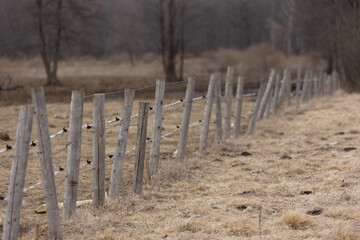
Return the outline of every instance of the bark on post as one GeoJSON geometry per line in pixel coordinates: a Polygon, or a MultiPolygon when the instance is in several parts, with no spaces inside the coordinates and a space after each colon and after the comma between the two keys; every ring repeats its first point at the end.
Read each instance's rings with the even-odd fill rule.
{"type": "Polygon", "coordinates": [[[265,112],[266,119],[267,118],[270,116],[271,110],[271,106],[273,98],[273,96],[272,98],[274,92],[274,88],[272,86],[269,98],[267,104],[265,112]]]}
{"type": "Polygon", "coordinates": [[[265,92],[260,104],[258,116],[258,119],[262,119],[266,108],[266,105],[270,96],[271,89],[275,80],[275,75],[276,73],[274,69],[271,69],[270,76],[265,92]]]}
{"type": "Polygon", "coordinates": [[[63,219],[67,219],[71,217],[76,211],[77,192],[78,188],[79,170],[81,151],[82,122],[83,118],[84,92],[73,91],[71,100],[70,121],[69,136],[68,141],[70,144],[68,151],[66,171],[65,184],[64,196],[63,209],[63,219]]]}
{"type": "Polygon", "coordinates": [[[301,100],[303,103],[306,102],[306,98],[308,87],[309,82],[308,81],[309,75],[309,71],[306,71],[304,78],[303,86],[302,91],[301,100]]]}
{"type": "Polygon", "coordinates": [[[232,105],[233,85],[233,80],[234,70],[232,67],[228,67],[227,72],[226,78],[225,93],[225,100],[224,119],[224,124],[223,139],[228,139],[231,135],[231,125],[232,105]]]}
{"type": "Polygon", "coordinates": [[[210,80],[209,87],[208,85],[207,99],[204,113],[202,122],[202,126],[200,136],[200,141],[199,150],[201,151],[205,149],[207,145],[207,141],[209,128],[210,125],[211,115],[213,103],[215,93],[216,85],[216,78],[214,74],[212,74],[210,80]]]}
{"type": "Polygon", "coordinates": [[[33,107],[21,106],[19,116],[17,129],[16,134],[16,140],[14,152],[14,158],[12,162],[10,181],[8,189],[7,201],[5,215],[3,223],[3,227],[2,240],[17,240],[19,233],[20,219],[20,215],[22,204],[23,193],[28,157],[29,148],[30,144],[30,139],[32,128],[32,124],[34,109],[33,107]]]}
{"type": "Polygon", "coordinates": [[[253,133],[256,123],[259,110],[261,100],[262,100],[264,94],[265,88],[265,82],[262,82],[258,91],[257,98],[255,105],[250,122],[247,130],[246,135],[250,135],[253,133]]]}
{"type": "Polygon", "coordinates": [[[164,97],[165,87],[165,80],[157,80],[156,85],[155,101],[153,121],[152,127],[151,144],[150,151],[149,170],[150,176],[156,173],[158,169],[158,166],[160,150],[161,131],[162,125],[162,114],[164,97]]]}
{"type": "Polygon", "coordinates": [[[237,83],[236,101],[235,110],[235,119],[234,123],[233,136],[234,138],[238,138],[240,134],[241,119],[242,109],[243,94],[244,84],[244,79],[243,77],[239,77],[237,83]]]}
{"type": "Polygon", "coordinates": [[[217,87],[216,85],[216,139],[219,143],[222,139],[223,134],[222,117],[222,113],[221,100],[222,96],[221,89],[221,82],[220,73],[215,73],[216,83],[217,87]]]}
{"type": "Polygon", "coordinates": [[[301,82],[301,78],[302,72],[300,68],[297,70],[297,74],[296,89],[296,106],[298,107],[300,103],[300,94],[301,82]]]}
{"type": "Polygon", "coordinates": [[[42,176],[45,195],[46,207],[47,215],[48,219],[49,237],[51,239],[62,239],[61,222],[58,205],[54,172],[50,137],[48,125],[48,120],[45,100],[44,89],[41,87],[32,89],[32,101],[35,108],[37,119],[36,124],[37,128],[38,144],[40,152],[40,157],[42,172],[42,176]]]}
{"type": "Polygon", "coordinates": [[[95,94],[93,101],[93,150],[93,166],[94,164],[93,173],[93,199],[92,197],[93,206],[98,207],[102,207],[105,203],[105,104],[104,106],[105,98],[105,94],[95,94]]]}
{"type": "Polygon", "coordinates": [[[139,114],[137,130],[136,142],[135,159],[134,165],[133,186],[133,192],[137,194],[141,194],[142,192],[143,183],[144,169],[145,154],[146,148],[146,139],[148,116],[149,103],[141,102],[139,104],[139,114]]]}
{"type": "Polygon", "coordinates": [[[187,88],[184,102],[185,106],[184,107],[182,121],[180,131],[180,135],[177,150],[177,159],[183,159],[185,155],[185,151],[186,147],[188,133],[190,120],[192,105],[192,103],[194,95],[195,86],[195,82],[194,78],[190,77],[189,77],[187,85],[187,88]]]}
{"type": "Polygon", "coordinates": [[[275,115],[277,114],[277,110],[278,106],[279,96],[281,81],[280,73],[278,72],[276,77],[275,88],[274,97],[273,114],[275,115]]]}
{"type": "Polygon", "coordinates": [[[287,88],[287,69],[285,69],[283,75],[282,83],[281,86],[279,94],[278,105],[278,107],[279,109],[284,102],[287,88]]]}
{"type": "Polygon", "coordinates": [[[120,192],[122,175],[122,171],[125,159],[126,148],[127,144],[128,133],[130,124],[132,110],[135,91],[129,89],[125,89],[123,106],[122,115],[119,133],[116,145],[115,153],[114,154],[112,167],[111,174],[109,192],[109,197],[114,198],[119,197],[120,192]]]}
{"type": "Polygon", "coordinates": [[[287,86],[286,84],[287,88],[286,92],[287,100],[287,106],[291,106],[291,97],[292,85],[291,76],[291,72],[289,69],[287,72],[287,86]]]}

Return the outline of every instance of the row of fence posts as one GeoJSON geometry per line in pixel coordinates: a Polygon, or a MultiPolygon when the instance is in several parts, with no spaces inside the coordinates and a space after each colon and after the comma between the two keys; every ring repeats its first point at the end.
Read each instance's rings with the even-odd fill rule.
{"type": "MultiPolygon", "coordinates": [[[[49,233],[50,239],[62,239],[61,222],[58,205],[46,106],[45,101],[44,88],[32,88],[33,107],[21,105],[16,135],[16,140],[7,199],[6,213],[4,219],[2,239],[17,239],[19,232],[20,215],[32,127],[33,114],[35,113],[38,142],[39,148],[49,233]]],[[[201,128],[199,146],[200,151],[206,149],[207,145],[213,105],[216,104],[216,143],[231,137],[236,138],[240,137],[240,130],[244,84],[244,77],[239,77],[237,83],[233,129],[231,125],[232,119],[233,85],[234,71],[232,67],[228,67],[226,76],[225,87],[224,116],[222,116],[222,97],[220,73],[215,73],[211,75],[206,97],[206,101],[201,128]]],[[[63,219],[67,219],[75,214],[78,188],[81,150],[82,125],[84,106],[84,92],[73,91],[71,99],[70,122],[64,197],[63,202],[63,219]]],[[[287,99],[287,106],[291,105],[291,97],[293,84],[290,70],[285,70],[281,81],[281,73],[271,69],[269,80],[262,82],[257,93],[257,98],[247,130],[246,135],[252,134],[255,128],[256,121],[269,116],[272,110],[275,115],[287,99]]],[[[105,94],[94,94],[93,101],[93,189],[92,203],[96,208],[105,205],[105,94]]],[[[125,160],[126,148],[135,91],[127,88],[124,92],[124,100],[120,128],[112,163],[109,193],[109,198],[118,198],[120,193],[122,173],[125,160]]],[[[316,75],[314,71],[307,71],[302,79],[302,71],[298,69],[296,82],[295,100],[297,106],[302,102],[307,102],[312,97],[332,94],[339,86],[339,82],[336,74],[329,76],[321,72],[316,75]]],[[[133,185],[133,190],[137,195],[142,193],[145,164],[149,102],[139,102],[139,108],[134,162],[133,185]]],[[[152,128],[150,153],[148,169],[149,176],[156,174],[159,164],[162,117],[165,88],[165,80],[156,80],[156,86],[152,128]]],[[[184,106],[177,151],[177,159],[182,160],[185,156],[185,152],[189,128],[192,105],[196,80],[189,76],[184,102],[184,106]]]]}

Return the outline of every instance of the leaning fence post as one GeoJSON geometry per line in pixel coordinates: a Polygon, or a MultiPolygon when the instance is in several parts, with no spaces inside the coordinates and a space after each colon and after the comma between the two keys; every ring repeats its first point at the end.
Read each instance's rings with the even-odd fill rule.
{"type": "Polygon", "coordinates": [[[40,157],[42,172],[43,183],[45,195],[47,216],[48,218],[48,228],[49,226],[50,239],[62,239],[61,222],[59,212],[54,173],[52,155],[50,136],[49,131],[47,114],[44,91],[45,90],[41,87],[37,88],[31,88],[32,96],[32,101],[35,108],[37,119],[36,124],[37,128],[38,144],[40,152],[40,157]]]}
{"type": "Polygon", "coordinates": [[[92,197],[93,206],[98,207],[105,205],[105,108],[104,104],[105,100],[105,94],[95,94],[93,101],[93,163],[94,166],[93,171],[93,199],[92,197]]]}
{"type": "Polygon", "coordinates": [[[146,137],[147,129],[148,115],[149,103],[141,102],[139,104],[139,115],[137,129],[135,157],[134,167],[133,184],[133,192],[137,194],[141,194],[142,192],[143,183],[144,169],[144,165],[146,146],[146,137]]]}
{"type": "Polygon", "coordinates": [[[206,104],[202,122],[202,126],[200,136],[200,141],[199,150],[201,151],[205,149],[207,145],[207,141],[209,128],[213,103],[214,95],[215,95],[216,81],[216,76],[212,73],[210,80],[210,82],[208,88],[206,104]]]}
{"type": "Polygon", "coordinates": [[[266,119],[267,118],[270,116],[271,110],[271,106],[273,97],[272,97],[274,92],[274,88],[272,86],[269,98],[267,104],[265,112],[266,119]]]}
{"type": "Polygon", "coordinates": [[[177,150],[177,159],[181,159],[184,157],[185,153],[186,146],[189,127],[191,113],[193,97],[194,95],[195,86],[195,82],[194,78],[190,77],[189,76],[188,80],[185,98],[184,102],[185,106],[184,107],[182,121],[180,131],[180,135],[177,150]]]}
{"type": "Polygon", "coordinates": [[[301,78],[302,72],[300,68],[297,71],[296,89],[296,106],[298,107],[300,103],[300,94],[301,82],[301,78]]]}
{"type": "Polygon", "coordinates": [[[234,138],[238,138],[240,134],[240,126],[241,122],[242,106],[243,96],[244,82],[244,78],[242,77],[238,77],[237,86],[236,98],[235,113],[235,119],[234,123],[233,136],[234,138]]]}
{"type": "Polygon", "coordinates": [[[232,105],[233,85],[233,80],[234,70],[232,67],[228,67],[227,72],[226,78],[225,93],[225,100],[224,119],[224,124],[223,139],[228,139],[231,135],[231,125],[232,105]]]}
{"type": "Polygon", "coordinates": [[[246,134],[246,135],[250,135],[253,133],[256,123],[259,110],[261,100],[262,100],[265,89],[265,82],[262,82],[258,91],[255,106],[253,111],[252,116],[250,120],[246,134]]]}
{"type": "Polygon", "coordinates": [[[281,82],[279,81],[281,81],[281,77],[279,71],[276,76],[275,89],[274,93],[274,97],[273,114],[276,115],[277,113],[277,109],[279,98],[280,86],[281,82]]]}
{"type": "Polygon", "coordinates": [[[258,114],[258,119],[262,119],[265,111],[266,105],[270,96],[271,89],[273,85],[275,79],[275,75],[276,73],[274,69],[271,69],[270,76],[269,80],[266,86],[266,91],[265,89],[264,95],[261,101],[258,114]]]}
{"type": "Polygon", "coordinates": [[[158,164],[159,160],[161,134],[162,122],[162,114],[164,97],[165,87],[165,80],[157,80],[156,83],[155,104],[154,109],[154,113],[152,126],[151,145],[150,150],[149,171],[150,175],[151,175],[155,174],[158,168],[158,164]]]}
{"type": "Polygon", "coordinates": [[[124,100],[121,120],[120,124],[120,128],[116,145],[115,153],[114,154],[110,180],[109,193],[109,197],[114,198],[119,197],[122,174],[123,165],[124,165],[128,134],[130,123],[134,97],[136,91],[128,89],[125,89],[124,96],[124,100]]]}
{"type": "Polygon", "coordinates": [[[215,76],[217,80],[216,83],[217,87],[216,85],[216,139],[219,143],[222,139],[223,132],[222,125],[222,113],[221,100],[222,96],[221,89],[221,82],[220,73],[215,73],[215,76]]]}
{"type": "Polygon", "coordinates": [[[17,129],[16,134],[16,140],[14,152],[14,158],[12,162],[10,181],[8,189],[7,202],[5,215],[3,223],[3,227],[2,240],[8,240],[16,239],[18,238],[20,222],[20,217],[25,179],[26,170],[27,166],[28,156],[32,126],[33,115],[34,111],[33,107],[21,106],[19,116],[17,129]]]}
{"type": "Polygon", "coordinates": [[[285,99],[286,91],[287,87],[286,89],[287,81],[287,69],[285,69],[283,75],[282,79],[283,78],[279,94],[278,104],[277,102],[278,107],[282,107],[281,106],[283,103],[285,99]]]}
{"type": "Polygon", "coordinates": [[[79,174],[79,170],[81,151],[82,120],[83,118],[84,92],[73,91],[71,101],[70,121],[69,136],[68,141],[70,144],[68,151],[66,171],[65,184],[64,196],[63,209],[63,218],[66,219],[71,217],[76,211],[76,205],[78,184],[79,174]]]}

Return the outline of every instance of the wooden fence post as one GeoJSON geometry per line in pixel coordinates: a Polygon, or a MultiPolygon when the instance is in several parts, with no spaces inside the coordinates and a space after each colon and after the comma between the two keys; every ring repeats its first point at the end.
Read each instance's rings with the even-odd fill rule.
{"type": "Polygon", "coordinates": [[[269,98],[267,104],[265,112],[266,119],[267,118],[270,116],[271,110],[271,106],[273,97],[272,97],[274,92],[274,88],[272,86],[269,98]]]}
{"type": "Polygon", "coordinates": [[[291,106],[291,97],[292,85],[291,76],[291,72],[288,68],[286,74],[287,84],[287,86],[286,84],[287,88],[286,92],[287,100],[287,106],[291,106]]]}
{"type": "Polygon", "coordinates": [[[250,122],[247,130],[246,135],[250,135],[253,133],[256,123],[259,110],[260,106],[260,101],[261,103],[264,94],[265,88],[265,82],[262,82],[258,91],[257,96],[257,97],[255,105],[250,122]]]}
{"type": "Polygon", "coordinates": [[[213,103],[214,95],[215,95],[216,81],[216,76],[212,73],[210,80],[209,86],[208,87],[206,103],[205,109],[202,122],[202,126],[200,136],[200,141],[199,150],[201,151],[205,149],[207,145],[207,141],[209,128],[213,103]]]}
{"type": "Polygon", "coordinates": [[[274,97],[273,114],[276,115],[277,113],[277,109],[279,98],[280,86],[281,82],[279,81],[281,81],[281,77],[279,71],[276,76],[275,89],[274,93],[274,97]]]}
{"type": "Polygon", "coordinates": [[[50,235],[50,239],[62,239],[61,222],[59,212],[55,181],[50,137],[49,131],[47,114],[44,91],[45,90],[41,87],[37,88],[31,88],[32,96],[32,101],[35,108],[37,119],[36,124],[37,128],[38,144],[40,152],[40,157],[42,172],[42,176],[45,195],[47,216],[48,218],[48,226],[50,235]]]}
{"type": "Polygon", "coordinates": [[[105,100],[105,94],[95,94],[93,100],[93,162],[94,167],[93,170],[93,199],[92,197],[93,206],[98,207],[105,205],[105,108],[104,104],[105,100]]]}
{"type": "Polygon", "coordinates": [[[156,85],[155,101],[154,112],[152,127],[151,144],[150,151],[149,170],[150,176],[156,173],[158,169],[159,156],[160,150],[161,131],[162,125],[162,114],[164,97],[165,87],[165,80],[157,80],[156,85]]]}
{"type": "Polygon", "coordinates": [[[16,134],[16,140],[14,152],[14,158],[12,162],[10,181],[8,191],[6,209],[5,215],[3,223],[3,227],[2,240],[16,240],[19,234],[20,218],[20,214],[22,203],[23,193],[29,150],[33,116],[34,111],[33,107],[21,106],[19,116],[17,129],[16,134]]]}
{"type": "Polygon", "coordinates": [[[70,143],[68,151],[65,182],[64,198],[63,207],[63,219],[67,219],[71,217],[76,211],[77,192],[78,186],[79,173],[79,169],[81,153],[81,147],[82,125],[83,116],[84,94],[83,92],[73,91],[71,100],[70,121],[69,135],[68,142],[70,143]]]}
{"type": "Polygon", "coordinates": [[[296,89],[296,106],[298,107],[300,103],[300,96],[301,80],[302,70],[300,68],[297,70],[297,74],[296,89]]]}
{"type": "Polygon", "coordinates": [[[216,139],[219,143],[222,139],[223,134],[222,117],[222,113],[221,100],[222,96],[221,89],[221,82],[220,73],[215,73],[215,76],[217,80],[216,83],[217,84],[216,91],[216,139]]]}
{"type": "Polygon", "coordinates": [[[144,164],[146,148],[146,137],[147,129],[148,115],[149,103],[141,102],[139,104],[139,114],[137,130],[136,143],[136,149],[134,166],[133,185],[133,192],[137,194],[141,194],[142,192],[143,183],[144,169],[144,164]]]}
{"type": "Polygon", "coordinates": [[[279,109],[284,102],[287,88],[286,84],[287,86],[287,73],[286,75],[287,70],[285,68],[283,75],[282,80],[283,78],[279,94],[279,98],[278,101],[277,106],[279,109]]]}
{"type": "Polygon", "coordinates": [[[225,93],[225,100],[224,119],[224,124],[223,139],[228,139],[231,135],[231,126],[232,106],[233,86],[233,80],[234,70],[232,67],[228,67],[227,72],[226,78],[225,93]]]}
{"type": "Polygon", "coordinates": [[[318,82],[319,82],[317,77],[314,73],[314,84],[313,91],[313,95],[315,98],[318,94],[317,95],[318,91],[318,82]]]}
{"type": "Polygon", "coordinates": [[[306,101],[309,101],[313,96],[313,91],[314,79],[314,75],[313,70],[311,70],[309,76],[309,80],[307,94],[306,101]]]}
{"type": "Polygon", "coordinates": [[[258,115],[258,119],[262,119],[265,111],[266,105],[270,96],[271,89],[273,85],[275,79],[275,75],[276,73],[274,69],[271,69],[269,81],[268,81],[265,92],[260,104],[258,115]]]}
{"type": "Polygon", "coordinates": [[[238,77],[237,86],[236,98],[235,113],[235,119],[234,123],[233,136],[234,138],[238,138],[240,134],[241,119],[242,109],[243,94],[244,84],[244,78],[242,77],[238,77]]]}
{"type": "Polygon", "coordinates": [[[115,153],[114,154],[110,180],[109,193],[109,197],[114,198],[119,197],[121,184],[122,173],[123,165],[124,165],[128,134],[130,123],[132,110],[135,91],[129,89],[125,89],[124,96],[124,100],[121,121],[120,128],[116,145],[115,153]]]}
{"type": "Polygon", "coordinates": [[[192,105],[192,103],[194,95],[195,86],[195,82],[194,78],[190,77],[189,76],[188,80],[185,98],[184,102],[185,106],[184,107],[182,121],[180,131],[180,135],[177,150],[177,159],[183,159],[185,155],[185,151],[186,147],[188,133],[190,120],[192,105]]]}
{"type": "Polygon", "coordinates": [[[302,103],[306,102],[306,96],[307,98],[306,94],[307,95],[309,80],[308,82],[309,75],[309,71],[306,71],[305,74],[303,83],[302,92],[301,99],[302,103]]]}

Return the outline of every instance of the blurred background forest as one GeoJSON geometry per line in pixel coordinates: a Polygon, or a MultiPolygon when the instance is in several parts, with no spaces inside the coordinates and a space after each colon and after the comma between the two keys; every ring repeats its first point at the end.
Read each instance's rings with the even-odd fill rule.
{"type": "Polygon", "coordinates": [[[145,78],[165,77],[169,81],[179,81],[191,74],[205,75],[213,71],[222,71],[229,65],[234,66],[238,74],[251,75],[268,72],[271,67],[281,68],[285,67],[298,68],[316,67],[320,70],[325,70],[330,74],[334,69],[338,71],[345,87],[352,90],[360,88],[360,0],[115,0],[0,0],[0,87],[7,90],[28,84],[42,84],[53,85],[71,84],[76,87],[74,79],[81,83],[81,78],[95,78],[118,80],[138,78],[143,82],[145,78]]]}

